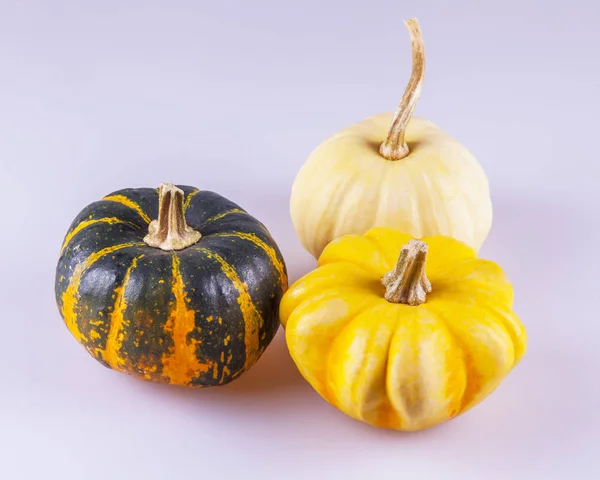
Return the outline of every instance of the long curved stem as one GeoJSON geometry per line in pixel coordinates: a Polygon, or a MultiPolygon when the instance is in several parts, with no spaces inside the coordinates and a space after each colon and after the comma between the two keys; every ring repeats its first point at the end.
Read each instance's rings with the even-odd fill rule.
{"type": "Polygon", "coordinates": [[[380,154],[389,160],[399,160],[405,157],[409,154],[409,149],[405,140],[405,135],[407,126],[412,116],[419,98],[424,80],[425,66],[425,56],[424,45],[418,19],[415,18],[404,21],[410,33],[412,48],[412,73],[409,82],[390,126],[386,140],[380,145],[380,154]]]}
{"type": "Polygon", "coordinates": [[[166,251],[179,250],[183,249],[199,241],[202,235],[188,226],[185,219],[184,210],[184,194],[182,190],[170,183],[162,184],[159,188],[159,208],[158,219],[152,221],[149,226],[149,233],[144,237],[144,241],[147,245],[161,249],[166,251]]]}

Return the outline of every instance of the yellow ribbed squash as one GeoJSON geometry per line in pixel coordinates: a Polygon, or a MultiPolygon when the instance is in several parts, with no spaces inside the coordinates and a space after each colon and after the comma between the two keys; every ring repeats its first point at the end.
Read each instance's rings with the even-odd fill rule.
{"type": "Polygon", "coordinates": [[[513,289],[500,267],[491,261],[479,259],[472,248],[450,237],[436,236],[415,240],[395,229],[380,227],[369,231],[364,235],[347,235],[330,243],[319,258],[318,268],[297,281],[283,297],[280,312],[290,353],[301,373],[322,397],[349,416],[375,426],[411,431],[431,427],[463,413],[486,398],[519,361],[525,352],[527,340],[525,329],[512,309],[513,289]]]}
{"type": "Polygon", "coordinates": [[[317,147],[300,170],[293,185],[290,203],[290,211],[295,230],[303,246],[317,258],[329,241],[346,234],[363,234],[372,227],[383,226],[397,228],[416,237],[435,235],[449,235],[478,250],[489,233],[492,220],[492,208],[487,178],[483,170],[471,153],[461,144],[427,120],[412,116],[421,90],[425,67],[424,51],[420,29],[416,19],[407,21],[413,44],[413,74],[397,112],[377,115],[343,129],[317,147]]]}

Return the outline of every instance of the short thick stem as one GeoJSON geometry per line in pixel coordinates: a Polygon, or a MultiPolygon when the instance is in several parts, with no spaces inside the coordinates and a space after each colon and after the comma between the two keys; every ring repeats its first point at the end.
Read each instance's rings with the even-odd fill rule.
{"type": "Polygon", "coordinates": [[[406,245],[402,247],[397,264],[395,269],[385,275],[382,280],[383,285],[387,288],[384,296],[386,300],[392,303],[400,303],[415,306],[419,305],[425,302],[427,293],[430,293],[432,289],[431,284],[426,275],[425,270],[428,246],[423,241],[412,240],[406,245]]]}
{"type": "Polygon", "coordinates": [[[390,126],[386,140],[380,145],[380,154],[388,160],[399,160],[405,157],[409,154],[409,148],[405,140],[406,130],[414,111],[420,95],[424,78],[425,68],[425,57],[424,46],[419,24],[416,18],[404,21],[410,33],[412,48],[412,74],[406,89],[390,126]]]}
{"type": "Polygon", "coordinates": [[[159,208],[158,219],[152,221],[149,226],[148,234],[145,236],[144,241],[147,245],[167,251],[177,250],[181,250],[199,241],[202,235],[188,226],[185,219],[184,210],[184,194],[182,190],[170,183],[162,184],[159,188],[159,208]]]}

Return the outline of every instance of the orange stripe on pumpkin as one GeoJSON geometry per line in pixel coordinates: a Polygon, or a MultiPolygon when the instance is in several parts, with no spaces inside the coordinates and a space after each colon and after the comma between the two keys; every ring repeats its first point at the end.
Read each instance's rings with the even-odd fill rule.
{"type": "Polygon", "coordinates": [[[76,266],[72,275],[68,286],[62,296],[62,315],[67,327],[76,339],[80,342],[87,341],[86,337],[79,329],[77,322],[77,317],[76,310],[78,302],[78,291],[83,273],[97,261],[105,256],[122,249],[134,246],[142,246],[146,244],[139,242],[130,242],[105,248],[93,253],[83,262],[76,266]]]}
{"type": "Polygon", "coordinates": [[[210,223],[221,219],[231,214],[238,213],[242,214],[246,214],[248,213],[243,210],[238,208],[232,208],[234,209],[227,210],[211,217],[205,221],[203,222],[203,226],[210,223]]]}
{"type": "MultiPolygon", "coordinates": [[[[204,248],[196,248],[207,255],[207,257],[215,260],[219,263],[222,271],[225,275],[233,284],[238,293],[238,302],[244,321],[244,338],[246,354],[244,367],[242,371],[246,370],[256,362],[262,352],[259,346],[259,331],[263,324],[263,319],[253,303],[249,293],[247,285],[241,281],[234,268],[219,255],[204,248]]],[[[225,338],[224,345],[227,345],[226,340],[225,338]]]]}
{"type": "Polygon", "coordinates": [[[144,212],[140,205],[129,198],[123,195],[111,195],[103,198],[102,201],[110,201],[114,202],[119,203],[132,209],[137,212],[144,221],[149,224],[151,221],[150,217],[144,212]]]}
{"type": "Polygon", "coordinates": [[[112,368],[120,370],[126,360],[120,356],[120,350],[122,346],[124,335],[123,328],[129,325],[130,322],[124,319],[124,315],[127,305],[125,298],[125,293],[132,271],[136,268],[138,260],[144,257],[144,254],[134,258],[131,264],[126,271],[123,282],[115,291],[116,298],[113,311],[110,317],[110,323],[106,346],[102,353],[102,357],[112,368]]]}
{"type": "Polygon", "coordinates": [[[288,279],[285,270],[284,263],[279,258],[275,249],[255,235],[250,233],[236,232],[217,233],[214,236],[239,238],[251,242],[265,252],[276,269],[279,275],[281,284],[284,292],[287,290],[288,284],[288,279]]]}
{"type": "Polygon", "coordinates": [[[170,383],[180,385],[186,385],[201,373],[209,371],[213,366],[213,361],[206,364],[199,362],[196,354],[199,343],[198,339],[188,339],[188,335],[196,329],[195,317],[196,311],[188,309],[183,280],[180,270],[180,260],[174,253],[172,263],[172,274],[173,278],[172,291],[175,298],[169,317],[163,330],[173,339],[173,348],[171,352],[163,355],[162,360],[163,367],[162,374],[168,378],[170,383]]]}
{"type": "Polygon", "coordinates": [[[184,203],[184,212],[186,211],[190,204],[194,196],[199,193],[199,189],[195,189],[191,191],[187,196],[184,203]]]}
{"type": "Polygon", "coordinates": [[[100,223],[106,223],[111,225],[116,224],[128,224],[137,228],[139,228],[139,226],[133,223],[122,220],[116,217],[106,217],[97,219],[85,220],[81,222],[77,225],[67,234],[61,247],[61,255],[65,249],[74,236],[82,230],[92,225],[100,223]]]}

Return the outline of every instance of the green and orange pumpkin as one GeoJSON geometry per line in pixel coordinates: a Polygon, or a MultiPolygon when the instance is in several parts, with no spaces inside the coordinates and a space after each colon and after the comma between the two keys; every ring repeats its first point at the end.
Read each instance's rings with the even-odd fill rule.
{"type": "Polygon", "coordinates": [[[165,184],[158,189],[144,188],[119,190],[84,208],[73,222],[64,239],[56,272],[55,291],[58,308],[70,332],[96,360],[108,367],[146,380],[189,386],[209,386],[226,384],[239,376],[257,361],[274,336],[279,326],[279,303],[287,287],[286,267],[279,249],[265,226],[237,205],[216,193],[185,186],[165,184]]]}

